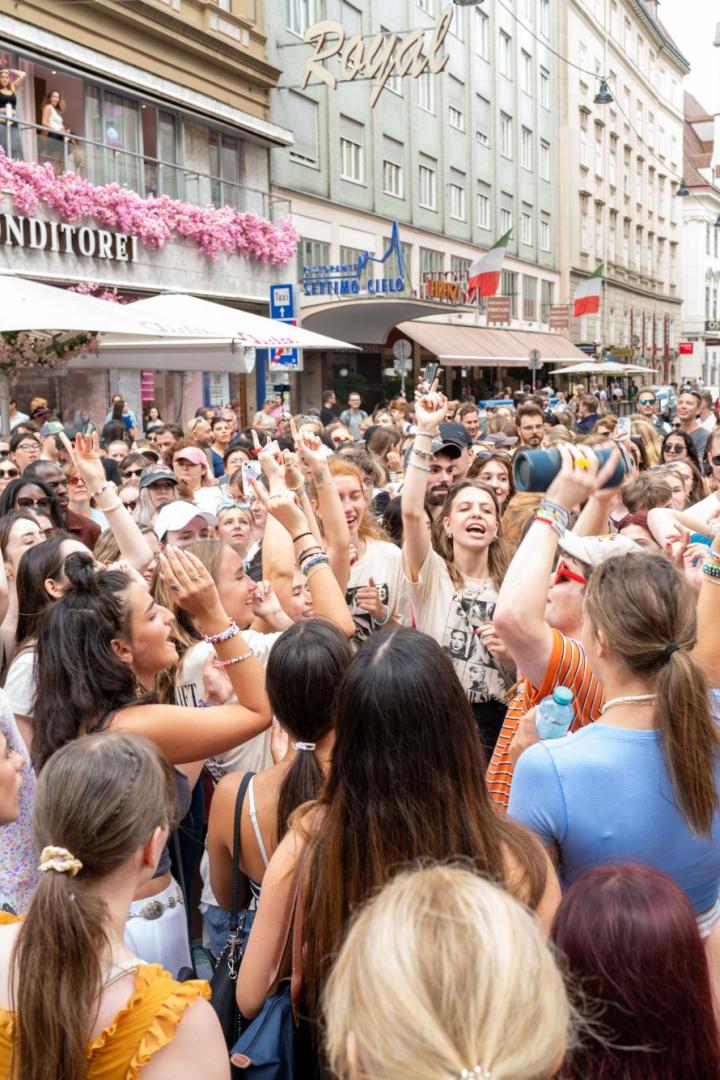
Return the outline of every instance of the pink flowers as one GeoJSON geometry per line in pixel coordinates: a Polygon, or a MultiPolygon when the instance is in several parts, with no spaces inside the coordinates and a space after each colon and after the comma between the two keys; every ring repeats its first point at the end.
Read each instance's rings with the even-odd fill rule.
{"type": "Polygon", "coordinates": [[[0,370],[14,380],[21,369],[36,366],[49,370],[63,370],[71,358],[97,349],[97,335],[85,332],[72,334],[31,331],[0,332],[0,370]]]}
{"type": "Polygon", "coordinates": [[[275,266],[284,266],[294,257],[300,236],[288,218],[276,225],[256,214],[239,212],[230,207],[195,206],[164,196],[143,197],[128,188],[114,183],[99,188],[72,172],[56,176],[50,164],[41,165],[8,159],[0,148],[0,192],[5,191],[11,195],[17,209],[26,216],[35,216],[41,205],[53,210],[64,222],[76,222],[91,218],[104,227],[137,236],[142,245],[160,250],[176,236],[193,240],[202,253],[214,260],[224,255],[237,255],[275,266]]]}

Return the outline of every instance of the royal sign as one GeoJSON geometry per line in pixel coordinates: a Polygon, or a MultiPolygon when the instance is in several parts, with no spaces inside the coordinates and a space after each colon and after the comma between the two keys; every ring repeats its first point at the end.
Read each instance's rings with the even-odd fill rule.
{"type": "Polygon", "coordinates": [[[50,221],[4,213],[0,213],[0,246],[42,250],[90,258],[104,259],[115,262],[134,262],[137,257],[137,237],[128,234],[50,221]]]}
{"type": "Polygon", "coordinates": [[[389,79],[395,76],[417,78],[426,72],[436,74],[442,72],[448,63],[448,55],[440,56],[440,51],[453,21],[453,6],[449,5],[442,13],[435,27],[427,53],[424,52],[426,30],[419,28],[404,36],[393,33],[379,33],[367,42],[360,34],[347,39],[342,24],[331,20],[320,21],[309,27],[304,36],[304,42],[315,45],[315,53],[306,63],[301,87],[305,88],[313,76],[332,89],[336,89],[339,80],[324,65],[335,57],[339,57],[340,69],[348,83],[359,76],[375,80],[370,99],[371,108],[375,106],[389,79]]]}

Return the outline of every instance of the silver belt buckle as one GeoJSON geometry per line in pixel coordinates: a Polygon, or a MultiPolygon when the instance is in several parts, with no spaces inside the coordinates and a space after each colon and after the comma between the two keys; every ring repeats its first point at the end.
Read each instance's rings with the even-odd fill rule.
{"type": "Polygon", "coordinates": [[[153,921],[160,918],[166,906],[161,901],[155,900],[149,900],[141,907],[138,913],[141,917],[149,921],[153,921]]]}

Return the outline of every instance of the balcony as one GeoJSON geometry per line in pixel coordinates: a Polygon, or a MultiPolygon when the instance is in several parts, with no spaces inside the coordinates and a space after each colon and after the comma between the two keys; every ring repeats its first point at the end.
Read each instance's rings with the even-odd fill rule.
{"type": "Polygon", "coordinates": [[[99,187],[114,183],[128,187],[144,197],[163,196],[198,206],[228,206],[240,212],[252,213],[276,223],[290,214],[290,200],[273,197],[269,192],[249,187],[193,168],[76,135],[49,137],[47,130],[39,125],[19,120],[13,127],[0,122],[0,144],[7,157],[19,157],[18,148],[22,148],[22,158],[27,161],[51,165],[56,175],[72,173],[80,176],[99,187]]]}

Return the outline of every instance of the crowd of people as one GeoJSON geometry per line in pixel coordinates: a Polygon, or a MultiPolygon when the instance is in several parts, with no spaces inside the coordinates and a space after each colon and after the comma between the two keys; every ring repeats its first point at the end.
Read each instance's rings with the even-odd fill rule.
{"type": "Polygon", "coordinates": [[[139,419],[118,396],[99,431],[81,415],[71,432],[36,398],[0,444],[0,1075],[19,1080],[261,1076],[242,1044],[224,1035],[198,967],[231,969],[240,1030],[250,1032],[288,979],[296,1015],[291,1076],[373,1080],[660,1080],[720,1077],[720,617],[720,429],[701,389],[680,388],[675,417],[661,417],[655,391],[640,387],[629,418],[583,386],[565,395],[548,388],[481,408],[475,400],[449,402],[434,383],[367,413],[357,392],[342,411],[329,391],[319,411],[290,416],[274,398],[243,428],[234,409],[201,409],[184,427],[165,422],[152,404],[139,419]],[[555,450],[555,475],[545,492],[515,482],[518,451],[555,450]],[[567,724],[551,739],[541,724],[559,687],[571,705],[567,724]]]}

